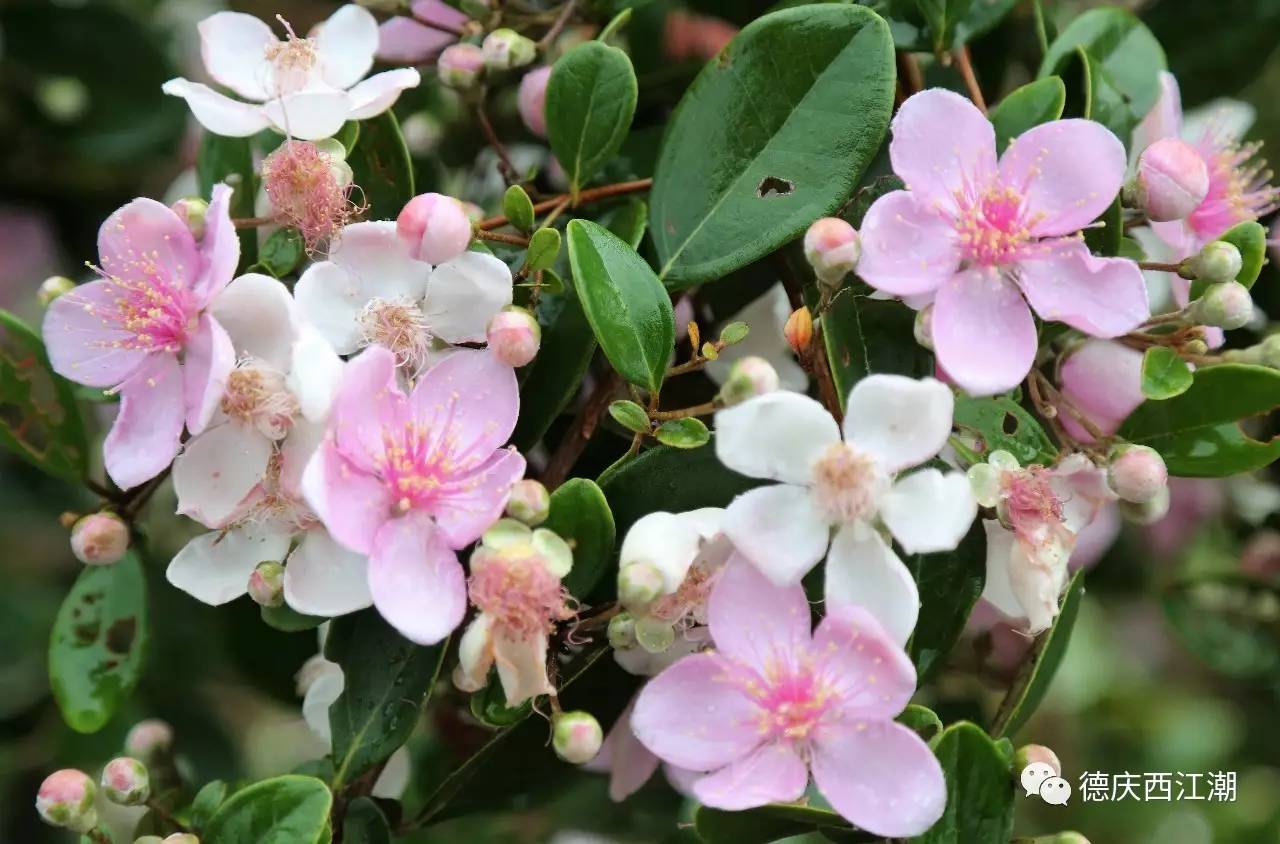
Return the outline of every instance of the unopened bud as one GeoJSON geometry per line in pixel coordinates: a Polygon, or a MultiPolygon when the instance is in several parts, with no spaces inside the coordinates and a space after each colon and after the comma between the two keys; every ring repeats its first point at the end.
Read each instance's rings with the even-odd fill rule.
{"type": "Polygon", "coordinates": [[[860,239],[856,230],[844,220],[836,217],[826,217],[816,221],[807,229],[803,242],[805,257],[812,267],[820,283],[829,288],[838,288],[845,275],[853,270],[861,255],[860,239]]]}
{"type": "Polygon", "coordinates": [[[485,67],[490,70],[498,71],[521,67],[530,63],[535,59],[537,50],[536,45],[532,40],[508,28],[500,28],[487,35],[482,44],[482,50],[485,67]]]}
{"type": "Polygon", "coordinates": [[[539,525],[547,519],[550,509],[550,496],[546,487],[536,480],[524,479],[512,485],[506,508],[506,514],[529,526],[539,525]]]}
{"type": "Polygon", "coordinates": [[[187,226],[196,240],[201,240],[205,233],[208,204],[204,199],[192,197],[177,200],[170,208],[187,226]]]}
{"type": "Polygon", "coordinates": [[[458,90],[466,90],[475,86],[485,65],[485,55],[480,47],[469,43],[457,43],[445,48],[437,59],[437,74],[442,84],[458,90]]]}
{"type": "Polygon", "coordinates": [[[784,324],[784,336],[791,349],[798,354],[803,354],[808,350],[813,338],[813,324],[812,317],[808,308],[803,306],[793,311],[784,324]]]}
{"type": "Polygon", "coordinates": [[[524,123],[531,133],[539,137],[545,138],[547,133],[545,110],[545,103],[547,87],[552,68],[548,65],[531,71],[522,78],[518,91],[517,103],[519,112],[524,123]]]}
{"type": "Polygon", "coordinates": [[[735,405],[754,397],[776,391],[779,387],[779,377],[774,367],[766,359],[756,356],[747,356],[734,363],[718,397],[720,402],[726,407],[735,405]]]}
{"type": "Polygon", "coordinates": [[[195,834],[179,832],[171,834],[162,840],[162,844],[200,844],[200,839],[195,834]]]}
{"type": "Polygon", "coordinates": [[[525,366],[534,359],[540,346],[541,330],[538,321],[528,310],[515,306],[508,306],[492,317],[487,326],[487,340],[489,348],[497,359],[508,366],[517,367],[525,366]]]}
{"type": "Polygon", "coordinates": [[[1042,745],[1030,744],[1019,748],[1015,756],[1013,770],[1016,778],[1029,764],[1047,764],[1054,772],[1054,776],[1060,776],[1062,769],[1061,764],[1056,754],[1050,749],[1042,745]]]}
{"type": "Polygon", "coordinates": [[[129,806],[139,805],[146,802],[150,795],[150,782],[147,768],[141,761],[130,757],[120,757],[110,761],[104,768],[101,779],[101,786],[107,799],[114,803],[129,806]]]}
{"type": "Polygon", "coordinates": [[[1139,525],[1148,525],[1160,520],[1168,513],[1171,498],[1167,484],[1150,500],[1142,503],[1137,503],[1123,500],[1119,501],[1119,509],[1121,514],[1126,520],[1139,525]]]}
{"type": "Polygon", "coordinates": [[[492,0],[462,0],[459,7],[467,15],[473,19],[477,19],[485,17],[489,14],[492,9],[492,0]]]}
{"type": "Polygon", "coordinates": [[[1194,147],[1179,139],[1170,137],[1155,141],[1143,151],[1138,160],[1134,199],[1152,221],[1167,222],[1186,218],[1202,203],[1209,189],[1209,173],[1204,159],[1194,147]]]}
{"type": "Polygon", "coordinates": [[[913,327],[914,337],[917,343],[922,347],[932,351],[934,347],[932,332],[932,323],[934,307],[933,303],[929,303],[923,308],[917,311],[913,327]]]}
{"type": "Polygon", "coordinates": [[[248,593],[255,602],[264,607],[279,607],[283,602],[283,589],[284,567],[279,561],[263,561],[257,566],[250,576],[248,584],[248,593]]]}
{"type": "Polygon", "coordinates": [[[1059,833],[1044,840],[1044,844],[1090,844],[1089,840],[1083,835],[1077,832],[1071,831],[1059,833]]]}
{"type": "Polygon", "coordinates": [[[1230,330],[1241,327],[1248,323],[1253,313],[1253,303],[1249,289],[1235,280],[1210,286],[1194,304],[1192,310],[1192,317],[1201,324],[1230,330]]]}
{"type": "Polygon", "coordinates": [[[133,844],[164,844],[164,839],[157,835],[144,835],[134,840],[133,844]]]}
{"type": "Polygon", "coordinates": [[[63,276],[51,276],[43,281],[38,290],[37,297],[41,307],[48,307],[54,300],[72,290],[78,285],[72,280],[63,276]]]}
{"type": "Polygon", "coordinates": [[[1108,468],[1108,479],[1111,489],[1124,501],[1141,504],[1151,501],[1167,486],[1168,476],[1166,465],[1159,453],[1149,447],[1140,445],[1129,445],[1118,449],[1108,468]]]}
{"type": "Polygon", "coordinates": [[[603,741],[603,734],[600,724],[594,716],[584,711],[563,712],[553,718],[553,746],[557,756],[567,762],[580,765],[590,761],[598,754],[603,741]]]}
{"type": "Polygon", "coordinates": [[[637,644],[647,652],[655,654],[665,653],[671,648],[675,640],[675,630],[670,621],[651,615],[646,615],[635,622],[635,636],[637,644]]]}
{"type": "Polygon", "coordinates": [[[410,251],[412,257],[431,264],[442,264],[465,253],[472,236],[471,223],[462,204],[452,197],[437,193],[425,193],[415,197],[406,204],[397,219],[397,234],[410,251]]]}
{"type": "Polygon", "coordinates": [[[626,564],[620,569],[618,577],[618,595],[620,603],[625,607],[634,610],[646,607],[661,595],[665,584],[662,575],[654,565],[646,562],[632,562],[626,564]]]}
{"type": "Polygon", "coordinates": [[[131,728],[125,739],[124,750],[127,755],[148,762],[152,762],[161,755],[167,753],[173,746],[173,729],[167,722],[159,719],[148,719],[138,723],[131,728]]]}
{"type": "Polygon", "coordinates": [[[1221,284],[1235,280],[1244,265],[1240,250],[1233,244],[1223,241],[1212,241],[1204,246],[1199,253],[1184,261],[1180,273],[1186,277],[1201,280],[1209,284],[1221,284]]]}
{"type": "Polygon", "coordinates": [[[85,833],[97,825],[97,816],[94,806],[95,787],[90,777],[83,772],[75,769],[63,769],[50,774],[42,783],[37,793],[36,808],[41,818],[48,824],[69,829],[76,832],[85,833]]]}
{"type": "Polygon", "coordinates": [[[77,521],[73,527],[70,540],[73,553],[80,562],[90,565],[109,565],[118,562],[129,548],[130,534],[127,524],[117,515],[106,511],[87,515],[77,521]]]}
{"type": "Polygon", "coordinates": [[[607,635],[610,646],[616,649],[624,649],[632,647],[636,644],[635,629],[635,619],[630,613],[623,611],[614,616],[609,622],[607,629],[607,635]]]}
{"type": "Polygon", "coordinates": [[[1190,339],[1182,345],[1182,351],[1189,355],[1204,355],[1208,353],[1209,349],[1208,345],[1204,340],[1196,339],[1190,339]]]}

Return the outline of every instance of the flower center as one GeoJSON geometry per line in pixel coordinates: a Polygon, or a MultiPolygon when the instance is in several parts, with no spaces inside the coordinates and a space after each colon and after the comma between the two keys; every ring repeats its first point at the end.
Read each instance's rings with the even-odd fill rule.
{"type": "Polygon", "coordinates": [[[288,433],[299,410],[298,401],[286,387],[284,375],[273,369],[250,360],[241,362],[230,374],[220,405],[223,412],[230,418],[255,427],[270,439],[281,440],[288,433]]]}
{"type": "Polygon", "coordinates": [[[261,170],[264,189],[271,203],[276,217],[285,224],[298,229],[309,251],[317,251],[321,244],[332,240],[339,231],[360,209],[350,198],[351,186],[349,181],[339,177],[339,168],[344,165],[312,143],[289,139],[264,159],[261,170]]]}
{"type": "Polygon", "coordinates": [[[831,446],[814,466],[812,493],[817,505],[831,522],[843,524],[870,519],[877,512],[879,499],[888,483],[878,470],[872,458],[857,451],[845,443],[838,443],[831,446]]]}
{"type": "MultiPolygon", "coordinates": [[[[103,343],[112,347],[145,352],[180,352],[198,324],[198,312],[188,293],[170,277],[168,270],[157,263],[157,256],[153,254],[116,258],[121,270],[129,270],[129,277],[113,276],[99,270],[114,296],[107,310],[88,300],[80,303],[85,312],[99,317],[106,328],[120,331],[130,335],[124,338],[114,338],[103,343]]],[[[74,290],[66,295],[73,302],[77,302],[77,294],[74,290]]]]}
{"type": "Polygon", "coordinates": [[[426,316],[417,304],[405,298],[399,297],[391,299],[373,299],[365,307],[357,319],[367,342],[385,347],[396,355],[398,363],[415,373],[425,365],[427,353],[431,344],[431,336],[426,316]]]}
{"type": "Polygon", "coordinates": [[[1034,239],[1027,222],[1023,218],[1023,197],[1014,187],[993,186],[974,199],[960,198],[961,212],[956,224],[962,256],[970,264],[984,266],[997,266],[1013,262],[1026,254],[1026,248],[1034,239]]]}
{"type": "Polygon", "coordinates": [[[318,525],[319,521],[309,507],[304,503],[287,492],[282,482],[283,456],[278,452],[272,455],[263,478],[258,489],[259,495],[252,502],[245,516],[239,520],[239,524],[263,522],[267,521],[291,525],[297,531],[307,530],[318,525]]]}
{"type": "Polygon", "coordinates": [[[1280,190],[1268,184],[1273,175],[1260,155],[1261,143],[1238,144],[1228,139],[1220,126],[1211,126],[1196,145],[1209,167],[1209,189],[1204,200],[1187,219],[1200,241],[1207,241],[1217,237],[1234,225],[1266,215],[1280,206],[1280,190]]]}
{"type": "Polygon", "coordinates": [[[473,558],[473,572],[469,580],[469,594],[472,601],[481,611],[487,614],[508,633],[526,639],[534,635],[549,633],[555,622],[569,619],[575,614],[568,602],[568,596],[559,579],[551,573],[531,546],[517,545],[485,556],[481,565],[473,558]]]}
{"type": "Polygon", "coordinates": [[[759,707],[756,717],[756,727],[763,739],[807,742],[821,724],[836,699],[836,691],[823,675],[815,669],[812,659],[800,659],[796,665],[788,661],[778,661],[768,666],[763,682],[753,680],[748,682],[746,690],[759,707]]]}
{"type": "Polygon", "coordinates": [[[277,19],[284,25],[288,36],[285,41],[271,43],[265,47],[265,56],[272,65],[275,94],[281,96],[296,93],[306,88],[310,79],[312,70],[316,67],[319,61],[319,55],[316,43],[312,38],[297,38],[289,22],[277,14],[277,19]]]}
{"type": "Polygon", "coordinates": [[[684,579],[674,593],[663,596],[650,605],[647,614],[669,623],[681,630],[693,625],[702,611],[721,568],[708,565],[700,557],[690,567],[684,579]]]}

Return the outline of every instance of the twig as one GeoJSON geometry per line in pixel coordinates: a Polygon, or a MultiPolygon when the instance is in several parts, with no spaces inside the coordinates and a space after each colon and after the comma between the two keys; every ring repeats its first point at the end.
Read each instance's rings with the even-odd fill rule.
{"type": "Polygon", "coordinates": [[[529,239],[521,236],[493,232],[477,229],[474,233],[475,237],[480,240],[492,241],[525,247],[529,246],[529,239]]]}
{"type": "Polygon", "coordinates": [[[234,227],[240,229],[254,228],[265,225],[273,224],[277,221],[271,217],[253,217],[249,218],[237,218],[232,220],[234,227]]]}
{"type": "Polygon", "coordinates": [[[176,817],[164,806],[157,799],[153,798],[146,802],[147,807],[169,825],[182,832],[189,832],[190,828],[176,817]]]}
{"type": "Polygon", "coordinates": [[[508,185],[516,183],[518,179],[516,171],[502,142],[498,137],[488,117],[484,107],[484,96],[482,92],[475,109],[481,128],[489,144],[498,156],[500,173],[508,185]]]}
{"type": "Polygon", "coordinates": [[[653,411],[648,414],[651,419],[657,421],[665,421],[712,414],[722,407],[715,400],[701,404],[673,411],[653,411]]]}
{"type": "Polygon", "coordinates": [[[987,114],[988,109],[973,69],[967,45],[963,45],[954,52],[957,66],[972,101],[984,115],[987,114]]]}
{"type": "Polygon", "coordinates": [[[1180,273],[1180,264],[1163,262],[1155,262],[1139,261],[1138,265],[1140,269],[1144,270],[1161,271],[1175,273],[1180,273]]]}
{"type": "Polygon", "coordinates": [[[553,490],[565,480],[593,434],[601,416],[607,407],[621,383],[621,377],[611,369],[597,384],[549,460],[541,481],[549,490],[553,490]]]}
{"type": "Polygon", "coordinates": [[[899,51],[896,55],[899,79],[902,84],[905,97],[909,97],[923,89],[924,81],[918,62],[912,53],[905,51],[899,51]]]}
{"type": "MultiPolygon", "coordinates": [[[[654,181],[650,178],[617,183],[581,191],[577,204],[591,202],[636,192],[648,190],[654,181]]],[[[563,203],[567,205],[571,198],[569,193],[557,195],[534,205],[534,214],[539,214],[555,208],[563,203]]],[[[481,221],[477,228],[484,230],[492,230],[508,224],[507,216],[501,215],[481,221]]]]}
{"type": "Polygon", "coordinates": [[[544,228],[549,227],[568,206],[571,198],[566,195],[561,201],[552,207],[547,215],[540,223],[540,227],[544,228]]]}
{"type": "Polygon", "coordinates": [[[572,16],[577,0],[567,0],[551,27],[538,43],[539,49],[545,50],[551,46],[563,30],[572,16]]]}

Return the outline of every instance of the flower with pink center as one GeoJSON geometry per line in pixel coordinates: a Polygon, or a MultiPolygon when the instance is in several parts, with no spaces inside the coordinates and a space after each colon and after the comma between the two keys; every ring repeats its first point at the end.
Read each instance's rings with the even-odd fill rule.
{"type": "Polygon", "coordinates": [[[102,279],[80,286],[54,300],[47,313],[42,330],[54,370],[70,380],[90,387],[107,388],[121,395],[120,411],[103,447],[107,473],[123,489],[133,488],[163,472],[177,454],[184,425],[194,435],[203,431],[213,414],[235,361],[231,341],[210,308],[233,276],[239,257],[239,244],[227,210],[231,188],[216,185],[208,210],[205,235],[198,243],[187,226],[170,208],[149,199],[136,199],[113,213],[101,227],[98,238],[102,279]]]}
{"type": "Polygon", "coordinates": [[[907,837],[923,833],[940,818],[947,798],[942,769],[922,738],[892,719],[905,707],[915,689],[916,675],[910,660],[873,616],[861,607],[834,607],[811,633],[809,606],[802,586],[776,586],[740,557],[732,557],[710,595],[708,614],[716,650],[685,657],[654,678],[640,693],[630,723],[637,737],[656,757],[679,767],[707,773],[691,786],[696,798],[705,805],[733,811],[802,798],[811,774],[818,789],[837,812],[860,828],[884,837],[907,837]]]}
{"type": "Polygon", "coordinates": [[[908,554],[954,549],[969,529],[977,508],[964,475],[930,468],[905,473],[938,455],[951,433],[954,398],[951,389],[937,380],[878,374],[860,380],[849,394],[843,429],[818,401],[796,393],[778,392],[759,396],[716,414],[716,451],[721,462],[740,474],[781,482],[753,489],[732,500],[721,527],[736,548],[778,585],[795,585],[826,555],[825,595],[830,604],[860,604],[872,612],[897,643],[905,643],[916,623],[920,601],[913,577],[878,529],[883,524],[908,554]]]}
{"type": "Polygon", "coordinates": [[[547,673],[548,638],[556,623],[571,619],[576,611],[560,580],[572,570],[572,551],[560,536],[544,528],[532,529],[519,522],[504,518],[484,533],[482,543],[472,556],[468,595],[479,611],[459,642],[459,664],[454,671],[454,685],[471,693],[485,687],[490,669],[496,665],[508,707],[515,707],[536,696],[555,692],[547,673]]]}
{"type": "Polygon", "coordinates": [[[879,291],[905,298],[933,295],[932,338],[940,366],[970,394],[993,394],[1015,387],[1028,373],[1037,349],[1037,330],[1031,311],[1097,337],[1116,337],[1133,329],[1149,316],[1145,286],[1137,264],[1127,259],[1093,257],[1077,233],[1104,212],[1119,192],[1125,173],[1125,149],[1119,140],[1098,123],[1077,119],[1052,121],[1035,127],[1016,138],[997,162],[994,128],[969,100],[946,90],[930,89],[907,99],[893,121],[890,151],[894,171],[909,188],[884,195],[869,208],[861,229],[863,252],[856,271],[879,291]]]}
{"type": "Polygon", "coordinates": [[[402,91],[420,84],[418,71],[404,67],[365,77],[372,66],[379,39],[378,25],[370,11],[351,3],[338,8],[311,37],[299,37],[281,17],[288,38],[281,42],[268,24],[246,13],[218,12],[199,23],[203,63],[210,77],[248,102],[227,97],[204,84],[177,77],[162,85],[165,93],[185,99],[197,120],[208,130],[223,136],[246,137],[268,128],[290,137],[311,141],[332,136],[348,121],[372,118],[390,109],[402,91]]]}
{"type": "Polygon", "coordinates": [[[410,640],[428,645],[442,640],[462,621],[467,599],[466,579],[455,552],[475,541],[501,516],[512,484],[523,476],[526,461],[513,449],[502,448],[514,429],[520,397],[514,372],[484,351],[458,350],[429,369],[406,394],[397,381],[396,356],[385,348],[372,345],[348,363],[331,412],[324,440],[304,472],[303,487],[307,500],[339,545],[369,557],[368,583],[374,604],[385,619],[410,640]]]}
{"type": "Polygon", "coordinates": [[[397,15],[382,23],[378,30],[377,59],[386,62],[400,64],[419,64],[435,58],[447,47],[459,41],[457,33],[470,22],[468,16],[441,0],[415,0],[408,6],[412,16],[397,15]]]}

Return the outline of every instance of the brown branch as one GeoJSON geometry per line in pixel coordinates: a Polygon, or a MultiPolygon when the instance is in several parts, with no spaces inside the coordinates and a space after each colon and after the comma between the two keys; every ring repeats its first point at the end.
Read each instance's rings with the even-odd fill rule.
{"type": "MultiPolygon", "coordinates": [[[[646,190],[651,187],[653,179],[648,178],[612,184],[581,191],[577,205],[646,190]]],[[[534,205],[534,214],[541,214],[571,200],[570,193],[557,195],[534,205]]],[[[496,229],[508,224],[507,216],[502,215],[482,220],[477,228],[484,230],[496,229]]]]}
{"type": "Polygon", "coordinates": [[[508,185],[514,184],[519,180],[515,169],[502,142],[498,137],[486,113],[482,93],[481,98],[477,103],[475,110],[482,130],[489,144],[493,148],[499,159],[499,171],[508,185]]]}
{"type": "Polygon", "coordinates": [[[539,48],[544,50],[550,47],[563,30],[570,20],[576,5],[576,0],[568,0],[562,8],[556,19],[551,27],[538,43],[539,48]]]}
{"type": "Polygon", "coordinates": [[[653,411],[649,413],[651,419],[657,421],[665,421],[712,414],[722,407],[715,400],[705,403],[677,410],[667,411],[653,411]]]}
{"type": "Polygon", "coordinates": [[[981,112],[985,115],[989,112],[971,63],[968,47],[964,44],[954,52],[957,66],[971,99],[981,112]]]}
{"type": "Polygon", "coordinates": [[[922,90],[924,86],[924,80],[918,62],[912,53],[905,51],[899,51],[896,55],[899,81],[903,90],[904,98],[909,97],[922,90]]]}
{"type": "Polygon", "coordinates": [[[524,237],[477,229],[473,233],[476,238],[480,240],[499,242],[524,247],[529,246],[529,239],[524,237]]]}
{"type": "Polygon", "coordinates": [[[549,490],[553,490],[566,480],[573,466],[581,455],[597,426],[599,421],[621,384],[621,376],[610,370],[597,384],[549,460],[541,480],[549,490]]]}

